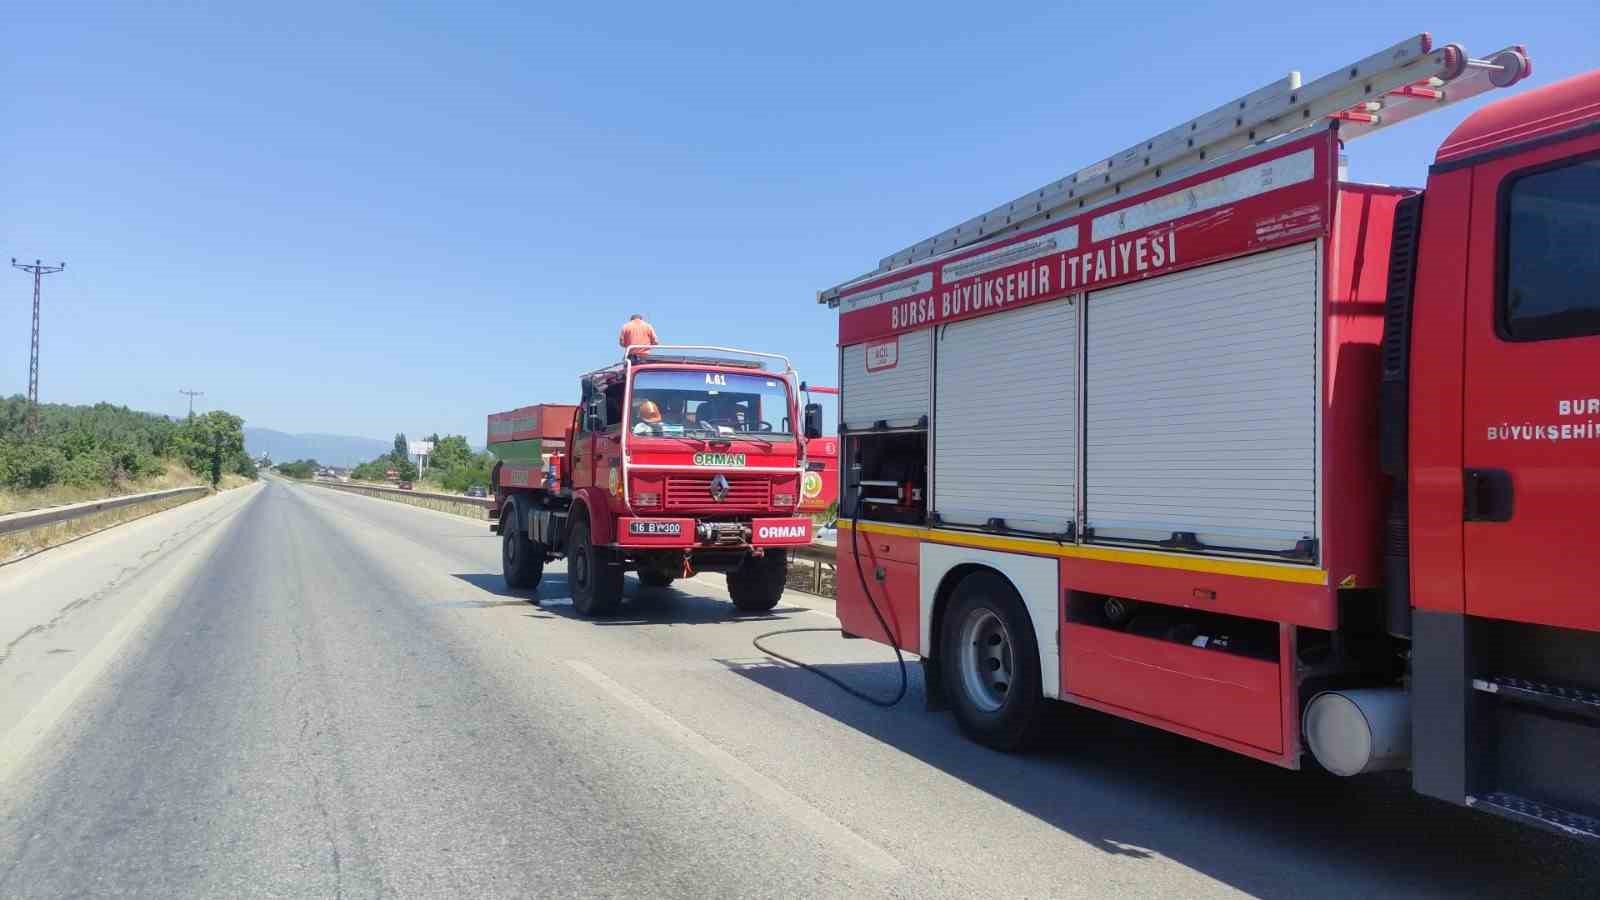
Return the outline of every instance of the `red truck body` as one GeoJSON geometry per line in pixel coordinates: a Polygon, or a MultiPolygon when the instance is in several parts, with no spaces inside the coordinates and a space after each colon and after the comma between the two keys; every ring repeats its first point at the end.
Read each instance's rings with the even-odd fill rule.
{"type": "MultiPolygon", "coordinates": [[[[1287,104],[1307,103],[1304,128],[1216,143],[1172,178],[1139,147],[884,260],[878,270],[819,295],[839,311],[843,495],[839,565],[865,575],[839,578],[838,614],[846,631],[922,654],[931,700],[949,704],[970,737],[1009,750],[1035,737],[1043,701],[1063,700],[1152,725],[1292,769],[1313,760],[1340,776],[1409,767],[1415,791],[1580,837],[1600,837],[1600,615],[1589,535],[1600,492],[1600,72],[1491,104],[1465,120],[1440,149],[1424,190],[1354,183],[1343,176],[1343,142],[1426,108],[1342,103],[1353,95],[1340,83],[1322,109],[1291,85],[1287,104]],[[1119,165],[1137,169],[1111,191],[1119,165]]],[[[1520,47],[1477,61],[1422,36],[1388,53],[1404,63],[1372,95],[1417,103],[1471,96],[1455,79],[1480,74],[1502,88],[1532,72],[1520,47]]],[[[1254,94],[1173,135],[1241,130],[1254,94]]],[[[1329,79],[1382,78],[1384,53],[1329,79]]]]}
{"type": "Polygon", "coordinates": [[[811,543],[811,519],[799,512],[806,441],[793,371],[784,357],[703,347],[655,347],[646,358],[631,354],[624,362],[582,376],[579,405],[543,404],[489,416],[489,450],[502,458],[493,471],[492,529],[503,534],[503,571],[512,587],[535,587],[545,560],[567,556],[574,603],[585,616],[613,612],[621,600],[623,571],[634,570],[646,586],[662,586],[698,571],[726,571],[735,605],[743,610],[770,610],[781,594],[786,576],[786,548],[811,543]],[[767,371],[772,361],[782,361],[782,372],[767,371]]]}

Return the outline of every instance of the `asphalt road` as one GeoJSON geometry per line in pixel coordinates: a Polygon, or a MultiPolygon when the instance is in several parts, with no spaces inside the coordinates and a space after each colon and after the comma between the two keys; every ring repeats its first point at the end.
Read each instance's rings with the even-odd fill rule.
{"type": "MultiPolygon", "coordinates": [[[[0,570],[0,896],[751,896],[1573,896],[1597,891],[1600,856],[1578,845],[1371,783],[1291,773],[1093,713],[1064,710],[1048,750],[1028,757],[999,756],[962,740],[948,715],[923,712],[920,680],[902,706],[881,711],[753,650],[749,638],[766,630],[832,625],[827,602],[794,594],[769,617],[736,618],[712,576],[651,592],[630,580],[625,616],[601,623],[574,617],[559,563],[533,598],[507,594],[498,576],[498,542],[482,525],[401,504],[273,481],[189,505],[0,570]]],[[[829,635],[790,635],[773,641],[875,691],[892,692],[897,672],[886,649],[829,635]]]]}

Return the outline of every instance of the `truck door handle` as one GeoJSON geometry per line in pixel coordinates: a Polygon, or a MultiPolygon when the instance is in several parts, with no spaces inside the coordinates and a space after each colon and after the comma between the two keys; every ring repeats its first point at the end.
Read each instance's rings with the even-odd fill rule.
{"type": "Polygon", "coordinates": [[[1505,470],[1495,469],[1465,469],[1464,474],[1464,521],[1495,522],[1506,522],[1512,518],[1514,507],[1514,489],[1511,474],[1505,470]]]}

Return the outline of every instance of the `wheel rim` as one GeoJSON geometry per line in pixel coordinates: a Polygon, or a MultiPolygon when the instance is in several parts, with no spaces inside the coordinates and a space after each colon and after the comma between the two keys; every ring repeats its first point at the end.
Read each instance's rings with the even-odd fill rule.
{"type": "Polygon", "coordinates": [[[1003,706],[1012,683],[1013,664],[1012,647],[1009,633],[1001,619],[993,610],[981,607],[971,611],[964,620],[960,631],[959,654],[960,672],[964,690],[970,700],[983,712],[996,712],[1003,706]]]}
{"type": "Polygon", "coordinates": [[[503,540],[503,560],[508,567],[514,567],[517,562],[517,542],[515,539],[515,526],[509,529],[504,529],[503,540]]]}

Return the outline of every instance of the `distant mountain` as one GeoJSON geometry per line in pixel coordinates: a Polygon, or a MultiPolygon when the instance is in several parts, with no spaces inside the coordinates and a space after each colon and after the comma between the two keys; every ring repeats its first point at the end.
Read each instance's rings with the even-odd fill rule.
{"type": "Polygon", "coordinates": [[[274,462],[283,462],[305,459],[314,459],[323,464],[338,466],[352,466],[389,452],[394,444],[390,441],[355,436],[323,434],[290,434],[264,428],[244,427],[246,451],[253,457],[259,458],[263,454],[269,455],[274,462]]]}

